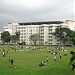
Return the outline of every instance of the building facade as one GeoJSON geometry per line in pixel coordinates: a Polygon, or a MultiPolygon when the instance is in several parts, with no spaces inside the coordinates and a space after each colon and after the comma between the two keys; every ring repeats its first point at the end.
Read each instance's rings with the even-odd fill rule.
{"type": "Polygon", "coordinates": [[[30,45],[31,44],[30,41],[31,43],[30,39],[30,35],[35,34],[39,34],[40,36],[39,43],[37,44],[50,45],[58,45],[62,44],[60,40],[58,39],[60,38],[56,38],[53,34],[52,36],[52,33],[55,32],[55,28],[62,26],[63,28],[63,26],[66,27],[64,26],[69,27],[67,25],[60,21],[51,21],[49,22],[36,22],[22,23],[8,23],[8,26],[5,27],[5,31],[10,31],[8,32],[12,35],[15,35],[15,32],[18,32],[19,30],[20,34],[20,41],[18,42],[24,42],[27,44],[25,45],[30,45]]]}

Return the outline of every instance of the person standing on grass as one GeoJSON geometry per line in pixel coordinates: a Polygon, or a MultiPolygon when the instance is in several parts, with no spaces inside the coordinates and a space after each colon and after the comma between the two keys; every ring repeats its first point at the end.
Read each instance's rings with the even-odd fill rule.
{"type": "Polygon", "coordinates": [[[61,58],[61,52],[60,54],[60,60],[61,58]]]}
{"type": "Polygon", "coordinates": [[[54,61],[56,61],[56,55],[54,55],[54,61]]]}
{"type": "Polygon", "coordinates": [[[2,54],[3,54],[3,57],[5,57],[5,53],[6,54],[4,50],[2,54]]]}
{"type": "Polygon", "coordinates": [[[52,47],[52,53],[54,53],[54,47],[52,47]]]}
{"type": "Polygon", "coordinates": [[[46,62],[48,62],[48,56],[46,56],[46,62]]]}
{"type": "Polygon", "coordinates": [[[12,58],[11,60],[11,64],[13,67],[13,62],[14,62],[12,58]]]}

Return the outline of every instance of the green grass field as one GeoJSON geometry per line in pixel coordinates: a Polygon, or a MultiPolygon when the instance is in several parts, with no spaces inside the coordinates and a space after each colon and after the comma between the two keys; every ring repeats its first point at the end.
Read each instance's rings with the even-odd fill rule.
{"type": "Polygon", "coordinates": [[[48,53],[46,49],[44,50],[36,50],[24,51],[26,50],[22,51],[16,51],[16,52],[12,50],[9,50],[8,54],[6,54],[6,57],[3,57],[2,55],[2,51],[0,51],[0,75],[75,75],[75,70],[72,71],[71,69],[72,69],[70,65],[68,65],[69,63],[70,57],[71,59],[70,51],[74,49],[70,47],[65,48],[67,49],[67,54],[69,55],[65,56],[64,57],[64,52],[62,52],[62,59],[59,59],[59,55],[57,55],[57,59],[54,63],[54,55],[53,55],[49,53],[48,53]],[[46,56],[48,56],[49,60],[49,62],[47,62],[47,65],[42,67],[37,66],[39,65],[41,61],[46,61],[46,56]],[[10,56],[14,59],[14,64],[12,67],[8,60],[9,55],[10,56]]]}

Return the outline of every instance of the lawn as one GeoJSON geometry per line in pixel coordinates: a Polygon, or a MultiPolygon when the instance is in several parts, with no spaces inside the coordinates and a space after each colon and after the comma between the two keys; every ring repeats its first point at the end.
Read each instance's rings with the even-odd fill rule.
{"type": "Polygon", "coordinates": [[[2,49],[0,52],[0,75],[75,75],[75,70],[72,71],[71,69],[72,69],[70,65],[69,64],[68,66],[69,62],[71,56],[70,51],[74,49],[71,47],[66,47],[67,51],[67,56],[64,56],[64,52],[60,51],[62,52],[62,59],[59,58],[59,55],[55,55],[57,56],[57,59],[54,63],[54,55],[50,53],[47,52],[47,49],[39,50],[40,49],[36,50],[32,50],[26,51],[27,50],[22,51],[18,51],[14,52],[16,51],[10,49],[8,53],[4,58],[2,55],[2,49]],[[42,61],[46,61],[46,56],[48,56],[49,60],[46,64],[46,66],[40,67],[39,66],[40,62],[42,61]],[[11,64],[9,62],[8,58],[9,58],[10,55],[14,60],[14,64],[12,67],[11,64]]]}

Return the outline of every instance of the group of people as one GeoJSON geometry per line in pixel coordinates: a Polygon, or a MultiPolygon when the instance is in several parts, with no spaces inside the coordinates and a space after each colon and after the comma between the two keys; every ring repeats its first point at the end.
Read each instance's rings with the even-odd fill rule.
{"type": "MultiPolygon", "coordinates": [[[[54,55],[54,63],[56,61],[57,57],[56,57],[58,53],[61,60],[62,57],[61,52],[61,50],[65,52],[64,56],[67,56],[67,51],[63,49],[65,48],[61,47],[62,48],[59,47],[55,48],[57,49],[57,52],[54,51],[54,48],[51,49],[53,50],[49,49],[48,48],[48,53],[50,53],[54,55]]],[[[46,56],[46,61],[44,62],[43,60],[39,65],[40,67],[45,66],[46,66],[48,61],[49,61],[48,58],[48,56],[46,56]]],[[[13,66],[14,61],[13,60],[9,55],[9,61],[12,66],[13,66]]],[[[4,58],[6,54],[6,49],[4,47],[3,50],[3,54],[2,52],[3,56],[4,58]]],[[[73,71],[75,68],[75,63],[74,62],[71,66],[73,71]]],[[[15,48],[15,52],[16,50],[18,48],[15,48]]],[[[7,53],[8,53],[8,52],[7,51],[7,53]]]]}
{"type": "MultiPolygon", "coordinates": [[[[67,50],[64,49],[64,47],[59,48],[61,47],[59,47],[57,48],[58,52],[54,52],[54,50],[48,49],[48,53],[50,53],[54,55],[54,63],[56,61],[57,57],[56,57],[58,53],[60,60],[62,58],[62,54],[61,53],[63,50],[64,54],[63,56],[67,56],[67,50]]],[[[46,62],[43,62],[43,61],[39,64],[40,68],[42,66],[46,66],[46,64],[48,61],[48,56],[46,56],[46,62]]],[[[75,68],[75,62],[71,64],[72,70],[74,70],[75,68]]]]}
{"type": "MultiPolygon", "coordinates": [[[[6,55],[7,53],[8,55],[9,45],[8,48],[6,47],[1,49],[3,49],[3,50],[2,54],[4,58],[6,55]],[[7,51],[6,49],[7,48],[7,51]]],[[[13,67],[13,62],[14,62],[12,58],[11,58],[9,55],[8,60],[13,67]]]]}

